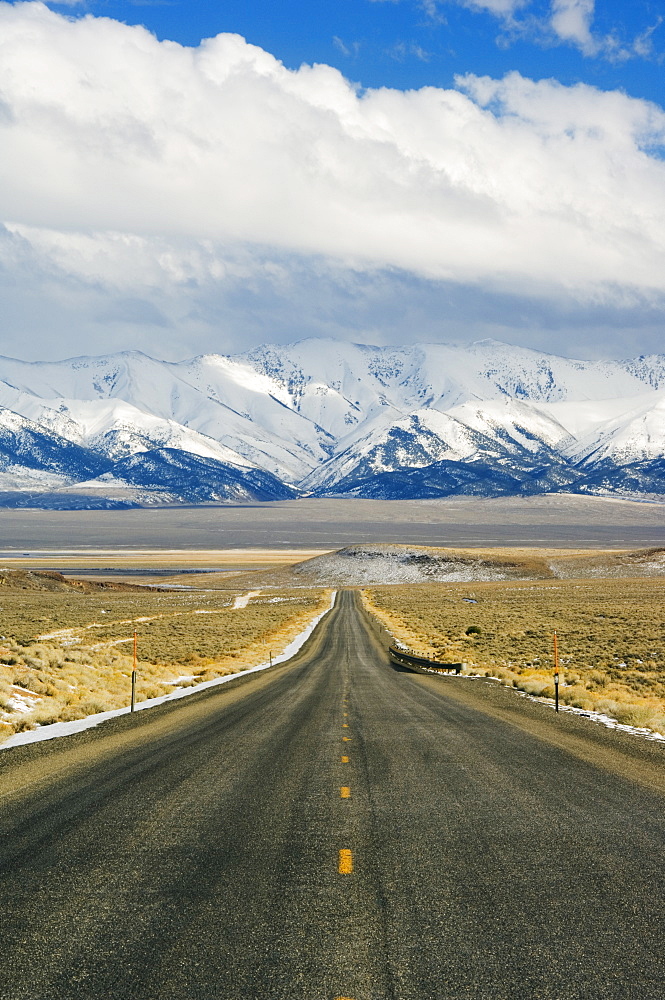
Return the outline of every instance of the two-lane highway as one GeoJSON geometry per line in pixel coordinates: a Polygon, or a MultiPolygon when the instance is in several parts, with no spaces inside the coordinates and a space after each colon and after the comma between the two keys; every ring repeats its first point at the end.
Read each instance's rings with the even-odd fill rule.
{"type": "Polygon", "coordinates": [[[292,1000],[538,1000],[661,1000],[665,995],[663,908],[663,796],[657,754],[633,781],[617,747],[584,749],[584,735],[551,735],[554,719],[510,718],[473,696],[474,681],[416,676],[393,669],[359,613],[353,593],[345,593],[321,624],[310,647],[293,664],[162,712],[157,710],[30,753],[0,752],[0,881],[2,933],[1,1000],[292,1000]]]}

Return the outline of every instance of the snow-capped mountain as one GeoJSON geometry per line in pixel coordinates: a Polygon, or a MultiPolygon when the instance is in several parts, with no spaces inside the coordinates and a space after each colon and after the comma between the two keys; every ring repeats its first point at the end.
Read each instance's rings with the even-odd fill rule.
{"type": "Polygon", "coordinates": [[[41,483],[56,486],[85,478],[105,472],[112,465],[104,457],[62,436],[49,432],[46,428],[7,409],[0,409],[0,488],[38,488],[41,483]]]}
{"type": "Polygon", "coordinates": [[[312,338],[292,345],[260,347],[240,356],[207,355],[178,363],[161,362],[137,352],[48,363],[0,359],[0,490],[58,491],[58,495],[126,496],[141,502],[274,499],[297,495],[434,496],[460,492],[487,495],[564,489],[581,492],[665,493],[665,356],[601,362],[577,361],[486,340],[464,348],[437,344],[388,349],[312,338]]]}

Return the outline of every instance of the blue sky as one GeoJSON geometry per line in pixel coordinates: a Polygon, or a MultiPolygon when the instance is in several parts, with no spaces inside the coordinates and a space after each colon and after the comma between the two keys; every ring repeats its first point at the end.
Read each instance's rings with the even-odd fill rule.
{"type": "Polygon", "coordinates": [[[641,0],[342,0],[322,5],[293,0],[185,0],[77,0],[46,4],[0,0],[0,353],[38,358],[136,347],[171,359],[205,351],[232,352],[262,342],[323,335],[379,343],[491,338],[579,356],[615,356],[665,350],[665,117],[662,85],[665,51],[665,4],[641,0]]]}
{"type": "Polygon", "coordinates": [[[582,81],[607,89],[623,88],[633,96],[663,102],[663,57],[665,53],[665,5],[654,0],[601,0],[588,6],[587,18],[591,36],[597,39],[598,51],[586,51],[575,38],[561,38],[551,27],[552,9],[549,0],[528,0],[508,14],[512,0],[461,3],[454,0],[340,0],[322,5],[301,0],[230,0],[215,3],[198,0],[139,0],[119,2],[112,0],[89,0],[85,3],[51,4],[53,8],[71,13],[84,11],[147,27],[161,39],[172,39],[190,47],[221,32],[236,32],[268,51],[293,69],[304,63],[320,62],[331,65],[364,87],[418,88],[423,86],[452,87],[455,74],[470,72],[497,77],[515,69],[534,79],[552,77],[568,85],[582,81]],[[613,39],[613,48],[603,44],[605,39],[613,39]]]}

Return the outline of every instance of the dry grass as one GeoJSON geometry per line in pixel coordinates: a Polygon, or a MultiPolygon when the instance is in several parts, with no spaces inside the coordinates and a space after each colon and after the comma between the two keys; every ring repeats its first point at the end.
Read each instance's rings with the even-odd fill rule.
{"type": "Polygon", "coordinates": [[[136,591],[87,594],[74,591],[48,592],[2,589],[0,615],[4,634],[0,641],[0,739],[36,725],[69,720],[127,705],[130,687],[133,629],[139,635],[138,701],[151,698],[222,675],[249,668],[282,651],[313,617],[328,606],[329,591],[311,589],[254,597],[245,608],[232,608],[237,591],[208,593],[136,591]]]}
{"type": "Polygon", "coordinates": [[[573,580],[372,587],[364,592],[364,601],[397,639],[421,654],[442,661],[465,661],[468,671],[489,674],[530,694],[553,697],[553,631],[558,633],[562,682],[560,697],[562,702],[579,708],[605,712],[621,722],[665,731],[665,581],[661,579],[587,579],[573,580]]]}

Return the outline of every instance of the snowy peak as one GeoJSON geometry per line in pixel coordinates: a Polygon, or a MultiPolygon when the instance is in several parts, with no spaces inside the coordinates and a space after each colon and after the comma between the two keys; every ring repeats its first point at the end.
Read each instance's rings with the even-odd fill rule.
{"type": "Polygon", "coordinates": [[[487,340],[465,347],[437,344],[382,348],[314,338],[286,345],[264,345],[239,356],[210,354],[180,362],[163,362],[137,352],[45,363],[0,359],[0,400],[6,483],[42,480],[45,490],[57,482],[96,484],[98,490],[111,481],[150,491],[163,485],[169,496],[213,498],[292,495],[293,486],[312,492],[369,495],[444,495],[446,491],[503,492],[559,488],[612,490],[612,470],[639,466],[639,473],[615,477],[617,483],[640,482],[638,491],[662,493],[659,468],[665,457],[665,355],[618,361],[583,362],[487,340]]]}

